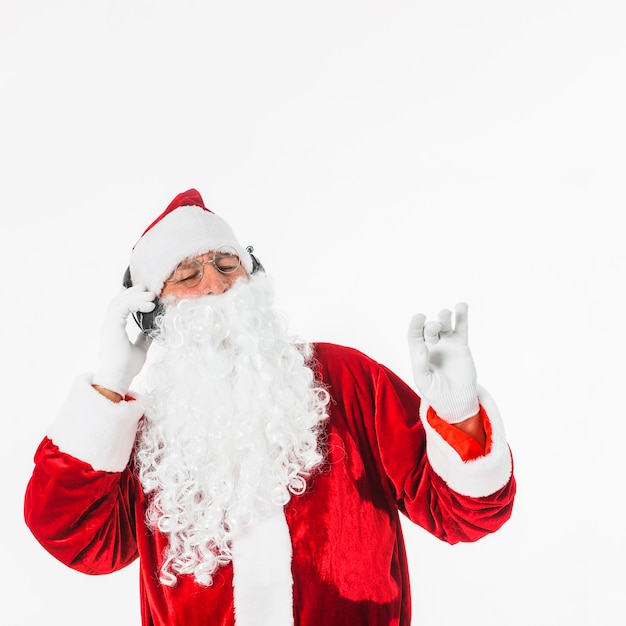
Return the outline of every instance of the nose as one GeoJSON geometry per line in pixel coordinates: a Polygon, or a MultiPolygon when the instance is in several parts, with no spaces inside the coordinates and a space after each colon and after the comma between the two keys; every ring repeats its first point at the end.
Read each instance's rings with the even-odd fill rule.
{"type": "Polygon", "coordinates": [[[205,264],[202,279],[199,285],[202,295],[220,295],[229,289],[231,285],[231,281],[230,277],[222,273],[210,264],[205,264]]]}

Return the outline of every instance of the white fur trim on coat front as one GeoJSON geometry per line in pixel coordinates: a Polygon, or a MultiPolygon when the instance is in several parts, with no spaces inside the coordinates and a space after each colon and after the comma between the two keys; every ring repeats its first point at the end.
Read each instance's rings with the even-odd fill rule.
{"type": "Polygon", "coordinates": [[[77,379],[71,389],[55,420],[48,428],[47,435],[57,445],[61,451],[89,464],[96,470],[115,472],[123,471],[129,460],[135,440],[137,425],[143,413],[142,407],[138,401],[123,401],[116,403],[106,398],[91,386],[92,375],[84,375],[77,379]]]}
{"type": "Polygon", "coordinates": [[[292,552],[290,534],[283,508],[277,507],[270,516],[254,523],[232,539],[233,582],[235,615],[235,626],[294,626],[292,589],[293,585],[291,566],[292,552]]]}
{"type": "Polygon", "coordinates": [[[420,416],[426,432],[427,440],[427,454],[431,465],[435,472],[446,481],[450,488],[460,494],[472,497],[479,497],[491,495],[506,485],[511,477],[512,469],[512,460],[499,410],[490,395],[483,389],[479,387],[479,402],[485,411],[490,422],[492,430],[491,450],[488,454],[469,461],[463,461],[459,455],[429,423],[426,416],[430,407],[423,401],[420,410],[420,416]]]}

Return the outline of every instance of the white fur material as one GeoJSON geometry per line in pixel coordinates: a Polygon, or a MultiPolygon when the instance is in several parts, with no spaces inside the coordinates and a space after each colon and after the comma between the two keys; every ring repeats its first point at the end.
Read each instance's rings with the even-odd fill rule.
{"type": "Polygon", "coordinates": [[[136,244],[131,255],[130,270],[133,284],[146,286],[149,290],[159,294],[165,281],[181,261],[203,254],[224,245],[232,246],[237,252],[245,269],[250,273],[252,269],[252,260],[249,253],[237,240],[230,226],[219,216],[201,207],[191,205],[178,207],[160,220],[142,236],[136,244]]]}
{"type": "Polygon", "coordinates": [[[283,509],[276,507],[273,513],[268,517],[251,525],[233,539],[232,548],[234,577],[233,578],[235,615],[236,626],[294,626],[293,611],[291,560],[292,553],[290,535],[283,509]]]}
{"type": "Polygon", "coordinates": [[[142,407],[138,401],[124,401],[116,403],[104,397],[91,386],[92,374],[82,376],[75,381],[55,420],[48,428],[47,435],[63,452],[91,465],[93,469],[111,472],[118,472],[124,470],[130,457],[134,443],[137,426],[143,412],[142,407]]]}
{"type": "Polygon", "coordinates": [[[507,484],[512,472],[512,460],[499,410],[490,395],[480,386],[478,390],[479,402],[486,412],[492,428],[492,442],[489,454],[470,461],[464,462],[455,450],[430,426],[426,417],[429,406],[423,402],[420,408],[420,416],[427,435],[427,454],[431,465],[436,473],[446,481],[450,488],[460,494],[473,497],[483,497],[494,493],[507,484]]]}

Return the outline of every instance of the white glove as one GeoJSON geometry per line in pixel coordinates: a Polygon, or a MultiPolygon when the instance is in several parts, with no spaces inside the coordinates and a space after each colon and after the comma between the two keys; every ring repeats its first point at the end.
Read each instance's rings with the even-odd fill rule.
{"type": "Polygon", "coordinates": [[[439,417],[451,424],[458,423],[478,413],[479,407],[477,392],[477,375],[473,359],[468,344],[467,303],[458,303],[455,308],[455,328],[452,327],[452,312],[446,309],[439,312],[438,321],[426,322],[426,317],[421,313],[414,316],[411,321],[408,333],[408,341],[415,383],[422,397],[435,411],[439,417]]]}
{"type": "Polygon", "coordinates": [[[147,291],[144,286],[139,285],[123,289],[111,302],[101,329],[100,363],[92,382],[95,384],[115,392],[124,397],[134,377],[139,373],[145,362],[148,348],[151,341],[142,331],[133,344],[126,333],[126,324],[129,314],[139,311],[146,313],[152,311],[155,307],[154,299],[156,293],[147,291]]]}

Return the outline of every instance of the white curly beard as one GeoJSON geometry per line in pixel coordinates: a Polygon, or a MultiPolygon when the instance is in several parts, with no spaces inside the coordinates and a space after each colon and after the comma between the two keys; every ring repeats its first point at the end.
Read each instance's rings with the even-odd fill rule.
{"type": "Polygon", "coordinates": [[[286,504],[294,494],[302,493],[313,470],[323,461],[319,441],[329,394],[321,388],[309,366],[310,348],[288,336],[286,320],[273,307],[273,295],[270,281],[264,274],[240,281],[221,296],[212,295],[167,306],[154,340],[144,378],[146,389],[143,398],[146,416],[139,430],[136,451],[137,472],[150,501],[147,523],[169,537],[160,581],[173,586],[179,574],[192,574],[200,584],[211,585],[213,572],[232,559],[231,545],[233,533],[267,516],[273,507],[286,504]]]}

